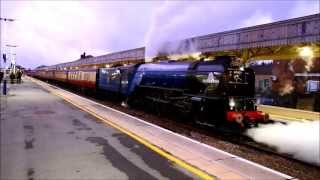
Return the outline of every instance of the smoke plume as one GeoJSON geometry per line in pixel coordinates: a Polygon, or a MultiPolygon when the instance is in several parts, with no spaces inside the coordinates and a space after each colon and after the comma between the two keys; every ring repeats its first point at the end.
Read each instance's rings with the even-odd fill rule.
{"type": "Polygon", "coordinates": [[[304,85],[306,80],[301,80],[298,82],[296,81],[295,76],[296,73],[304,73],[315,72],[319,72],[319,69],[316,68],[316,65],[319,63],[317,58],[309,57],[302,57],[304,58],[300,58],[294,59],[288,62],[284,61],[275,61],[274,67],[272,71],[274,75],[278,78],[277,82],[274,82],[272,87],[275,92],[277,92],[282,96],[290,94],[295,91],[299,92],[300,93],[304,93],[304,85]]]}
{"type": "MultiPolygon", "coordinates": [[[[183,43],[178,42],[181,40],[192,36],[192,33],[198,33],[190,29],[196,20],[191,17],[191,14],[198,14],[196,9],[189,5],[185,3],[181,2],[173,2],[165,1],[165,3],[156,10],[153,15],[151,25],[145,37],[146,51],[146,56],[149,57],[160,56],[164,56],[175,53],[175,55],[178,51],[182,52],[187,51],[187,52],[194,48],[193,42],[190,43],[188,47],[183,47],[183,43]],[[186,30],[188,26],[190,30],[186,30]]],[[[202,6],[199,8],[203,10],[202,6]]],[[[200,5],[196,3],[199,6],[200,5]]]]}
{"type": "Polygon", "coordinates": [[[278,123],[274,124],[261,125],[257,128],[252,128],[247,131],[247,135],[252,138],[257,142],[265,144],[272,147],[275,147],[279,153],[290,154],[296,159],[316,165],[320,167],[320,153],[319,149],[320,145],[320,121],[314,121],[310,122],[291,122],[286,125],[278,123]]]}
{"type": "Polygon", "coordinates": [[[279,93],[281,96],[285,96],[284,95],[292,93],[293,89],[294,91],[294,87],[292,81],[293,80],[285,80],[283,85],[280,89],[279,87],[279,93]]]}
{"type": "Polygon", "coordinates": [[[305,67],[306,71],[310,71],[310,70],[313,66],[314,60],[313,62],[314,58],[312,57],[302,57],[302,60],[306,61],[305,62],[305,67]]]}
{"type": "Polygon", "coordinates": [[[228,2],[208,1],[200,1],[202,2],[194,1],[167,1],[160,6],[153,14],[151,24],[145,37],[146,53],[146,57],[163,56],[173,54],[188,54],[197,52],[198,44],[195,39],[191,39],[185,40],[188,38],[221,31],[229,30],[243,26],[242,20],[247,20],[248,15],[241,13],[244,5],[248,8],[245,4],[241,5],[228,2]],[[227,18],[229,20],[236,17],[241,19],[239,23],[225,23],[227,18]],[[225,13],[227,9],[233,9],[233,13],[225,13]]]}

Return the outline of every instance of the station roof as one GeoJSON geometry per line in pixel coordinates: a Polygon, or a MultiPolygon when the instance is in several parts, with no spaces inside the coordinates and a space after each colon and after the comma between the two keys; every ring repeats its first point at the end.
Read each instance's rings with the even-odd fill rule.
{"type": "Polygon", "coordinates": [[[126,61],[132,62],[137,61],[144,59],[145,55],[145,47],[140,47],[142,48],[138,48],[117,52],[103,55],[94,57],[91,57],[81,58],[77,60],[73,61],[50,66],[41,67],[40,69],[45,69],[49,70],[52,69],[62,69],[68,67],[76,67],[88,65],[92,65],[92,66],[100,64],[108,64],[126,61]]]}

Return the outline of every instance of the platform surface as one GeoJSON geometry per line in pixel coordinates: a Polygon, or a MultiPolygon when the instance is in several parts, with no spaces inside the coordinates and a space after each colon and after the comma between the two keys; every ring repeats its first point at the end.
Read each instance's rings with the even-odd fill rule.
{"type": "Polygon", "coordinates": [[[269,114],[270,118],[270,119],[278,121],[319,121],[320,119],[320,113],[318,112],[309,111],[296,109],[291,108],[287,108],[275,106],[263,105],[258,105],[258,110],[262,111],[269,114]]]}
{"type": "Polygon", "coordinates": [[[198,177],[163,157],[121,132],[112,127],[108,126],[104,124],[93,116],[81,110],[44,89],[29,80],[25,79],[23,84],[19,84],[11,85],[7,96],[1,96],[1,129],[0,133],[1,137],[1,164],[0,179],[197,179],[198,177]]]}

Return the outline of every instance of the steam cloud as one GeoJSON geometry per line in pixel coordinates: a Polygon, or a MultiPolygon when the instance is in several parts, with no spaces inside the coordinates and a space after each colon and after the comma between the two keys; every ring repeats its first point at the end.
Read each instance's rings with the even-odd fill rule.
{"type": "Polygon", "coordinates": [[[299,58],[291,60],[287,65],[283,63],[275,69],[273,70],[273,74],[278,77],[278,82],[273,85],[274,90],[276,91],[282,96],[292,93],[294,90],[299,91],[303,90],[304,92],[304,87],[300,88],[298,87],[303,85],[305,83],[301,83],[295,82],[294,78],[294,74],[297,73],[302,73],[317,72],[316,66],[319,60],[317,58],[309,57],[305,57],[303,58],[299,58]]]}
{"type": "Polygon", "coordinates": [[[151,57],[172,54],[184,54],[197,53],[198,42],[194,39],[184,40],[187,38],[198,36],[221,31],[229,30],[246,26],[250,26],[258,24],[271,22],[273,20],[268,13],[258,10],[252,9],[256,4],[256,2],[251,2],[250,6],[245,3],[235,5],[234,3],[226,2],[203,2],[190,1],[186,2],[182,1],[167,1],[153,13],[152,20],[148,31],[145,36],[146,52],[146,57],[151,57]],[[239,22],[231,23],[226,23],[229,19],[239,18],[239,22]],[[248,11],[253,13],[251,14],[245,14],[240,12],[245,8],[248,11]],[[233,9],[233,13],[224,13],[229,9],[233,9]]]}
{"type": "Polygon", "coordinates": [[[312,60],[314,60],[313,57],[304,57],[302,58],[306,63],[305,67],[306,71],[310,71],[310,70],[313,66],[314,61],[312,60]]]}
{"type": "Polygon", "coordinates": [[[186,30],[188,25],[190,29],[190,25],[188,22],[194,23],[194,19],[190,19],[190,14],[193,10],[187,5],[181,2],[172,2],[166,1],[162,6],[158,8],[153,15],[151,26],[148,31],[145,37],[146,51],[146,57],[152,57],[160,55],[167,55],[176,53],[180,53],[195,52],[196,48],[196,43],[189,41],[187,42],[188,46],[184,46],[184,43],[181,43],[180,40],[191,36],[190,31],[181,31],[181,26],[185,26],[186,30]]]}
{"type": "Polygon", "coordinates": [[[282,87],[278,90],[280,91],[279,93],[281,96],[292,93],[292,92],[294,89],[293,84],[292,86],[292,82],[291,80],[287,80],[283,86],[284,87],[282,87]]]}
{"type": "Polygon", "coordinates": [[[315,165],[320,166],[320,121],[314,121],[310,122],[291,122],[286,125],[278,123],[274,124],[261,125],[257,128],[250,129],[247,131],[247,135],[254,139],[257,142],[265,144],[274,147],[276,147],[278,152],[292,155],[296,159],[310,163],[315,165]]]}

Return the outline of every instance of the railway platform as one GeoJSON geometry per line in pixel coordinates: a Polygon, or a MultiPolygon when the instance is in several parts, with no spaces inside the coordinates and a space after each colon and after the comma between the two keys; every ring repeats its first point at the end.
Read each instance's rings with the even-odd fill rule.
{"type": "Polygon", "coordinates": [[[274,106],[264,105],[258,105],[258,109],[269,114],[270,115],[270,119],[280,121],[319,121],[320,119],[320,114],[319,112],[315,112],[303,110],[288,108],[274,106]]]}
{"type": "Polygon", "coordinates": [[[177,134],[124,113],[35,79],[27,77],[22,84],[11,85],[8,96],[1,96],[1,117],[0,122],[1,132],[1,169],[0,179],[127,179],[266,179],[294,179],[294,178],[279,172],[241,158],[202,143],[177,134]]]}
{"type": "Polygon", "coordinates": [[[104,125],[92,115],[82,111],[60,98],[50,93],[45,89],[30,81],[30,79],[24,79],[24,83],[20,84],[11,84],[7,96],[1,96],[1,107],[0,134],[1,152],[0,156],[1,164],[0,179],[173,179],[177,178],[182,179],[195,179],[197,176],[176,165],[113,127],[104,125]]]}

